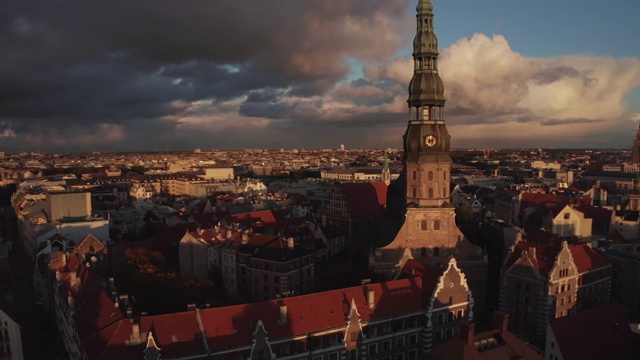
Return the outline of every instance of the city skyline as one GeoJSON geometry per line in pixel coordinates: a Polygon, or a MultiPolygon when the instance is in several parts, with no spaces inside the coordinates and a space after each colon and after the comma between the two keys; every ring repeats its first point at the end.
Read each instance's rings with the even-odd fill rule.
{"type": "MultiPolygon", "coordinates": [[[[342,2],[335,0],[260,2],[217,2],[195,1],[177,6],[172,1],[142,1],[124,5],[114,2],[78,4],[70,1],[45,2],[34,0],[8,3],[0,16],[3,21],[0,37],[7,55],[0,62],[1,77],[0,146],[2,151],[108,151],[270,148],[337,148],[343,143],[349,148],[400,148],[407,119],[407,84],[412,74],[411,48],[416,0],[342,2]]],[[[534,3],[506,1],[432,0],[439,12],[434,24],[440,45],[440,70],[447,98],[445,117],[454,148],[487,147],[626,148],[632,144],[640,119],[640,44],[632,38],[640,28],[633,17],[640,9],[640,4],[581,2],[580,9],[546,0],[534,3]]]]}

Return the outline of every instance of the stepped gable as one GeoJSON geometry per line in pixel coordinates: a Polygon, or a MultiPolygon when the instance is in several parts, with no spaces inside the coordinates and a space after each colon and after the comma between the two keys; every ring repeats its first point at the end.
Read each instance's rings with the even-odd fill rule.
{"type": "Polygon", "coordinates": [[[506,265],[507,269],[511,267],[517,260],[523,256],[523,252],[527,252],[529,259],[540,275],[547,276],[549,272],[552,268],[556,257],[561,248],[561,242],[554,240],[557,238],[554,234],[541,230],[536,230],[526,235],[526,241],[521,241],[516,244],[513,251],[507,260],[506,265]]]}
{"type": "MultiPolygon", "coordinates": [[[[553,234],[542,230],[537,230],[526,235],[526,240],[518,242],[515,246],[513,252],[507,260],[506,265],[507,269],[511,267],[517,260],[523,256],[525,250],[529,259],[540,275],[547,277],[553,267],[557,256],[562,246],[562,239],[558,238],[553,234]]],[[[593,250],[589,244],[582,243],[580,244],[569,244],[571,255],[579,273],[608,266],[609,262],[604,257],[593,250]]]]}
{"type": "Polygon", "coordinates": [[[370,217],[375,216],[380,216],[386,207],[387,195],[387,185],[383,182],[366,182],[364,183],[343,183],[339,184],[342,190],[350,210],[352,218],[370,217]]]}
{"type": "Polygon", "coordinates": [[[638,359],[640,355],[637,336],[631,332],[628,321],[625,315],[622,305],[614,303],[572,314],[571,315],[550,320],[549,326],[553,333],[562,355],[565,359],[638,359]]]}

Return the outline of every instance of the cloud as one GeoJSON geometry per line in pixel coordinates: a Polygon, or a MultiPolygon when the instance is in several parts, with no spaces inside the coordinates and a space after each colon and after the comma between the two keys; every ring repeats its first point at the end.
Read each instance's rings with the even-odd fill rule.
{"type": "MultiPolygon", "coordinates": [[[[397,55],[407,45],[415,23],[407,0],[280,0],[276,9],[271,1],[193,0],[179,6],[172,0],[108,1],[91,2],[27,0],[7,3],[0,14],[0,43],[4,44],[0,64],[0,136],[16,147],[34,146],[43,149],[113,150],[272,147],[333,147],[345,142],[350,147],[400,147],[407,119],[407,86],[413,71],[412,59],[397,55]]],[[[531,59],[512,50],[505,36],[476,34],[441,50],[439,66],[445,84],[447,121],[455,147],[525,144],[594,144],[590,137],[622,139],[625,131],[636,132],[624,97],[640,84],[640,58],[620,59],[583,55],[531,59]]]]}

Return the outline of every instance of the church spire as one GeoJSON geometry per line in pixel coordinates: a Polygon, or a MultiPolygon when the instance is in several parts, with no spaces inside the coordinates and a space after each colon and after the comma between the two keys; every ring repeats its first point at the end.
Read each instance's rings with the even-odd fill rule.
{"type": "Polygon", "coordinates": [[[421,207],[439,207],[448,202],[449,194],[449,177],[452,160],[449,154],[450,146],[450,137],[444,122],[444,106],[445,102],[443,82],[438,72],[438,42],[434,30],[433,17],[433,6],[430,0],[419,0],[416,10],[416,33],[413,43],[413,51],[414,69],[408,92],[409,123],[404,138],[404,163],[406,175],[406,198],[407,204],[414,204],[421,207]]]}

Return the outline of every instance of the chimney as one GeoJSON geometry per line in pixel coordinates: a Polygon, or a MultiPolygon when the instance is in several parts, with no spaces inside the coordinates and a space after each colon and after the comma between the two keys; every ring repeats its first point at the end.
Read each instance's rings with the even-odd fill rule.
{"type": "Polygon", "coordinates": [[[530,246],[529,249],[529,255],[531,259],[536,260],[536,250],[537,250],[536,246],[530,246]]]}
{"type": "Polygon", "coordinates": [[[471,322],[465,321],[467,320],[462,320],[459,324],[459,336],[467,345],[472,346],[474,343],[474,338],[475,324],[471,322]]]}
{"type": "Polygon", "coordinates": [[[242,239],[241,243],[244,245],[248,244],[249,240],[249,236],[248,232],[243,232],[242,235],[242,239]]]}
{"type": "Polygon", "coordinates": [[[495,311],[493,314],[493,328],[498,330],[501,334],[506,334],[504,333],[508,332],[509,314],[499,311],[495,311]]]}
{"type": "Polygon", "coordinates": [[[227,229],[226,234],[226,239],[231,239],[232,235],[232,231],[231,229],[227,229]]]}
{"type": "Polygon", "coordinates": [[[375,294],[374,290],[368,290],[367,293],[367,304],[370,309],[373,309],[375,306],[375,294]]]}
{"type": "Polygon", "coordinates": [[[279,317],[278,324],[281,325],[286,324],[287,322],[287,305],[281,304],[279,307],[279,317]]]}
{"type": "Polygon", "coordinates": [[[130,342],[132,344],[140,344],[141,342],[140,331],[139,324],[135,322],[131,321],[132,327],[132,332],[129,343],[130,342]]]}
{"type": "Polygon", "coordinates": [[[294,238],[290,237],[288,238],[287,239],[287,244],[289,249],[292,250],[295,248],[295,243],[294,238]]]}

